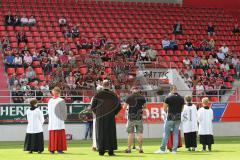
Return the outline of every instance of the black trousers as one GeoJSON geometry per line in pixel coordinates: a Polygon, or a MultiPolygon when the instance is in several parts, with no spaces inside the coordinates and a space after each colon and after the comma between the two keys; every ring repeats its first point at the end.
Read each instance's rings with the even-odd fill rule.
{"type": "Polygon", "coordinates": [[[185,146],[186,148],[195,147],[196,149],[197,145],[197,133],[195,132],[190,132],[188,133],[184,133],[185,146]]]}

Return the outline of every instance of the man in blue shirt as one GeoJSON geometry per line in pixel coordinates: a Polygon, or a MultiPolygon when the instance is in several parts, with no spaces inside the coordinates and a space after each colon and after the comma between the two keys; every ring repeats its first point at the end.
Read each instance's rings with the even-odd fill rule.
{"type": "Polygon", "coordinates": [[[7,70],[8,67],[14,67],[13,63],[14,59],[14,56],[10,54],[6,56],[5,59],[5,69],[7,70]]]}

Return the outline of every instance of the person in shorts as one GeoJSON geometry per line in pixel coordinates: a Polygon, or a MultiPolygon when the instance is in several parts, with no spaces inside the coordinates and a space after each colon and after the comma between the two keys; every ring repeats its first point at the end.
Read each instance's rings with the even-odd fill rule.
{"type": "Polygon", "coordinates": [[[143,153],[142,144],[143,123],[142,118],[143,110],[145,106],[146,101],[144,96],[141,95],[139,90],[136,88],[132,88],[131,91],[132,92],[126,99],[124,106],[127,110],[128,116],[127,125],[128,139],[128,147],[125,151],[125,153],[131,153],[131,149],[134,133],[134,128],[136,131],[137,135],[137,139],[139,147],[139,153],[143,153]]]}

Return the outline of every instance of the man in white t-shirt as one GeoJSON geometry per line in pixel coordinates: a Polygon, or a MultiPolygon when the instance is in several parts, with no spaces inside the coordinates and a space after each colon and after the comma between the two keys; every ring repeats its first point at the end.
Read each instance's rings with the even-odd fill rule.
{"type": "Polygon", "coordinates": [[[229,49],[224,43],[221,48],[220,46],[221,51],[226,55],[228,54],[229,50],[229,49]]]}
{"type": "Polygon", "coordinates": [[[59,23],[60,27],[62,27],[66,26],[67,22],[65,17],[63,16],[59,19],[59,23]]]}
{"type": "Polygon", "coordinates": [[[20,21],[22,25],[28,25],[29,21],[25,14],[24,14],[20,21]]]}

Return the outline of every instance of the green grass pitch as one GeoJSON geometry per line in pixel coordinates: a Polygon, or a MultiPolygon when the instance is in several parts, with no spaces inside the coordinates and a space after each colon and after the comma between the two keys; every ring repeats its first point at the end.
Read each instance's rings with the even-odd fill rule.
{"type": "MultiPolygon", "coordinates": [[[[48,153],[47,148],[45,150],[42,154],[33,153],[35,154],[29,154],[22,150],[23,146],[23,142],[0,142],[0,160],[105,160],[109,159],[113,160],[239,160],[240,150],[240,137],[217,137],[213,146],[213,152],[201,152],[201,147],[199,144],[196,152],[191,152],[185,151],[185,148],[183,147],[179,150],[177,154],[165,153],[167,154],[154,154],[153,152],[159,149],[160,139],[144,139],[144,154],[138,154],[137,150],[133,150],[131,154],[127,154],[123,153],[123,150],[126,149],[126,140],[119,140],[118,143],[119,149],[115,152],[117,156],[113,157],[109,157],[107,154],[103,157],[98,156],[98,153],[91,150],[91,141],[68,141],[68,151],[64,154],[59,155],[58,153],[53,155],[48,153]]],[[[47,147],[47,143],[45,143],[45,147],[47,147]]]]}

